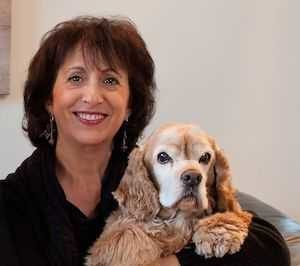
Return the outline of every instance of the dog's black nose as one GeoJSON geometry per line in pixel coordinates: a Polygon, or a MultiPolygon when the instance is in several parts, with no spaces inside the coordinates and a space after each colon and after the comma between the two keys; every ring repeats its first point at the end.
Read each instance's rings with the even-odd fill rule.
{"type": "Polygon", "coordinates": [[[198,172],[190,171],[186,171],[188,172],[183,173],[181,177],[181,179],[184,185],[191,186],[197,186],[201,181],[202,177],[200,173],[198,172]]]}

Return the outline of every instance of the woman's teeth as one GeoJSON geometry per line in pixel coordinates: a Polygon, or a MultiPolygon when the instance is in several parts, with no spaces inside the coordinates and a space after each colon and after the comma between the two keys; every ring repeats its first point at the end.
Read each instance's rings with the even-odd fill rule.
{"type": "Polygon", "coordinates": [[[87,113],[77,112],[76,115],[81,119],[91,121],[95,121],[100,120],[104,118],[104,115],[99,113],[98,114],[92,113],[87,113]]]}

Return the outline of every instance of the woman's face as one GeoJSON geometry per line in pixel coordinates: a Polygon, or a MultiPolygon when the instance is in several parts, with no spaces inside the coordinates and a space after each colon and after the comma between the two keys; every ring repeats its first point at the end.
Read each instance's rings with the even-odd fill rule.
{"type": "Polygon", "coordinates": [[[103,63],[98,68],[87,65],[84,59],[79,45],[78,47],[67,56],[65,61],[59,70],[53,89],[52,101],[48,104],[47,109],[54,115],[57,126],[58,136],[57,143],[65,143],[89,145],[106,144],[111,145],[113,138],[128,115],[129,111],[128,107],[129,93],[128,75],[125,71],[119,68],[113,70],[103,63]]]}

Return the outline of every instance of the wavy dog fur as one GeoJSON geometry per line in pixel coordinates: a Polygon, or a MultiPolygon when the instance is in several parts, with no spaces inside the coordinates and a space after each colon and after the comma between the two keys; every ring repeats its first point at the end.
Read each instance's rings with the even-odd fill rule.
{"type": "Polygon", "coordinates": [[[134,149],[130,156],[128,166],[119,186],[113,194],[119,204],[119,208],[108,218],[103,232],[90,249],[86,262],[86,266],[123,266],[127,265],[136,266],[150,264],[160,257],[176,253],[191,241],[195,243],[197,254],[207,257],[221,257],[228,253],[232,254],[238,252],[248,233],[248,229],[252,215],[242,210],[235,196],[235,192],[231,180],[231,173],[228,161],[223,151],[219,148],[214,139],[202,131],[195,125],[187,124],[168,124],[155,131],[145,142],[143,146],[134,149]],[[197,181],[187,184],[185,180],[195,176],[197,181]],[[161,153],[165,153],[163,163],[158,160],[161,153]],[[211,160],[198,160],[204,155],[211,160]]]}

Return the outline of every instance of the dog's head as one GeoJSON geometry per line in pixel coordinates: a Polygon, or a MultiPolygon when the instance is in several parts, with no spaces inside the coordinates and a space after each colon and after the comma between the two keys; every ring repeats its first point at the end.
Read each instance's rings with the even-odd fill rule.
{"type": "Polygon", "coordinates": [[[170,124],[162,127],[153,133],[146,141],[143,146],[134,150],[131,154],[128,167],[120,185],[114,195],[122,208],[139,218],[143,219],[150,216],[155,216],[161,208],[174,209],[194,213],[211,213],[217,211],[240,211],[240,207],[234,196],[234,190],[231,184],[230,170],[228,162],[224,154],[219,148],[212,137],[208,136],[205,132],[201,131],[197,126],[188,124],[170,124]]]}

